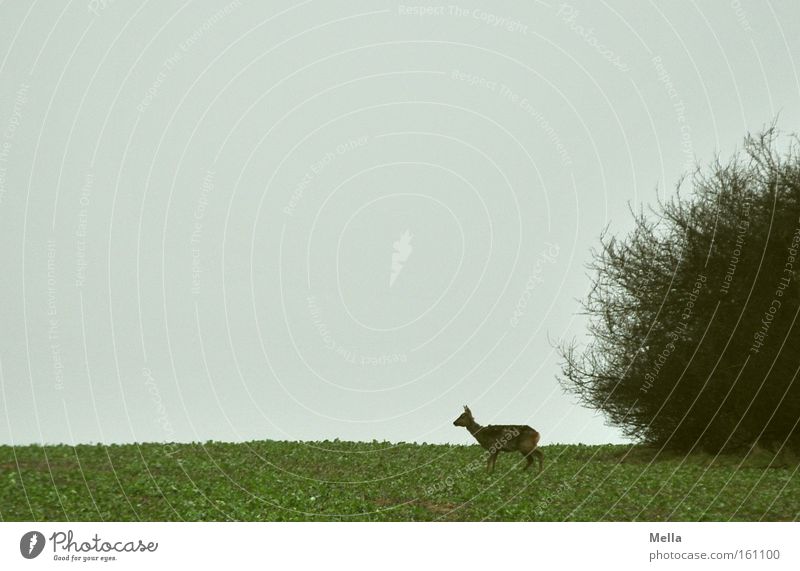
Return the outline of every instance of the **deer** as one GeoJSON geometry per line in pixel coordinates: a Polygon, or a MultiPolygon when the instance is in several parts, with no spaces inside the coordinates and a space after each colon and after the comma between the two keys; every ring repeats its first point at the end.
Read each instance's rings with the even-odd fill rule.
{"type": "Polygon", "coordinates": [[[527,461],[526,465],[521,469],[526,470],[533,464],[534,456],[538,459],[539,474],[543,468],[543,453],[538,447],[540,436],[539,432],[527,425],[495,425],[481,426],[475,420],[469,407],[465,405],[463,413],[454,421],[452,425],[465,427],[485,450],[490,454],[487,463],[487,469],[490,474],[494,471],[495,463],[500,452],[520,452],[527,461]]]}

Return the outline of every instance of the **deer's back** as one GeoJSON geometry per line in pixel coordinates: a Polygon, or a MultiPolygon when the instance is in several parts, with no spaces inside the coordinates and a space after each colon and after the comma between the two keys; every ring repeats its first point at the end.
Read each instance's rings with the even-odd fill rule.
{"type": "Polygon", "coordinates": [[[475,435],[480,445],[485,449],[492,451],[505,451],[509,452],[518,451],[524,444],[529,443],[534,440],[538,443],[539,433],[531,427],[527,425],[490,425],[481,428],[475,435]]]}

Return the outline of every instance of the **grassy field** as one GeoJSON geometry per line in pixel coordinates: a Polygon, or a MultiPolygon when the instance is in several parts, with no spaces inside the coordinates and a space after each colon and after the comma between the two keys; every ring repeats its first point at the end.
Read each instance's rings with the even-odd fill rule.
{"type": "Polygon", "coordinates": [[[681,521],[712,520],[783,521],[800,519],[800,479],[798,459],[787,454],[774,458],[764,451],[742,460],[732,457],[657,455],[651,450],[621,446],[554,445],[545,447],[545,472],[523,472],[519,454],[501,454],[494,475],[485,473],[485,452],[476,446],[338,442],[294,442],[261,441],[245,443],[165,444],[0,447],[0,520],[144,520],[238,520],[253,521],[286,520],[361,521],[406,520],[681,521]]]}

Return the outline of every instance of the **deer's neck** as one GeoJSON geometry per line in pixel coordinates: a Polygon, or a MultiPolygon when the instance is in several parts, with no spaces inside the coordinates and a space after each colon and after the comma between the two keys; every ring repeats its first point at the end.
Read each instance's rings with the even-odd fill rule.
{"type": "Polygon", "coordinates": [[[476,434],[481,430],[482,426],[473,420],[466,426],[466,427],[471,434],[477,438],[476,434]]]}

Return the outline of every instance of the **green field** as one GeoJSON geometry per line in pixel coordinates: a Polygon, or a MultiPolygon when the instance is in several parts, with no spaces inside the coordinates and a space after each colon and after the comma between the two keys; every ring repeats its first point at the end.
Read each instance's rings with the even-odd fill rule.
{"type": "Polygon", "coordinates": [[[672,521],[744,520],[787,521],[800,519],[800,477],[796,455],[759,452],[743,460],[729,456],[656,454],[653,450],[623,446],[546,445],[544,473],[521,472],[521,455],[501,454],[494,475],[484,472],[485,452],[477,446],[338,442],[262,442],[236,443],[51,446],[0,447],[0,520],[119,520],[123,521],[184,520],[249,521],[292,520],[349,521],[417,520],[672,521]]]}

